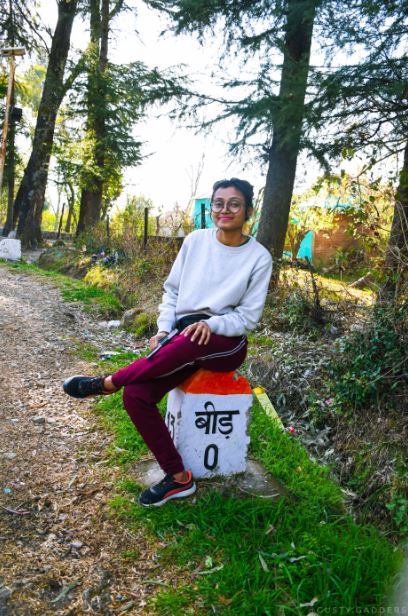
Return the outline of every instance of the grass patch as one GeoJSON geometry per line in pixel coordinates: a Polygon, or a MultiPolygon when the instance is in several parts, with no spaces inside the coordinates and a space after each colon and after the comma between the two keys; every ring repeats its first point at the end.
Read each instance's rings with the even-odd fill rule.
{"type": "Polygon", "coordinates": [[[27,263],[23,261],[10,263],[5,261],[10,269],[23,271],[40,275],[51,280],[57,284],[61,291],[62,297],[68,302],[79,302],[83,304],[85,310],[97,312],[106,318],[117,316],[123,311],[123,305],[114,292],[88,284],[52,270],[45,270],[37,265],[27,263]]]}
{"type": "MultiPolygon", "coordinates": [[[[159,589],[149,606],[155,613],[178,615],[217,612],[228,614],[302,615],[334,608],[351,610],[381,606],[391,580],[398,568],[401,557],[373,526],[356,524],[344,508],[341,489],[330,477],[330,468],[320,466],[311,460],[300,443],[273,424],[259,406],[254,405],[251,428],[251,452],[287,489],[288,495],[277,501],[261,498],[221,494],[207,481],[202,483],[196,498],[183,502],[169,502],[164,508],[148,510],[134,505],[140,486],[125,476],[119,487],[121,494],[112,499],[111,508],[132,528],[142,528],[148,533],[155,548],[159,567],[151,582],[159,589]]],[[[146,449],[123,408],[120,394],[101,399],[97,406],[97,412],[114,432],[115,439],[111,454],[115,462],[130,463],[146,453],[146,449]]],[[[121,356],[109,365],[113,369],[126,364],[126,356],[121,356]]],[[[130,561],[139,557],[130,550],[125,555],[130,561]]],[[[160,410],[166,410],[164,400],[160,410]]]]}

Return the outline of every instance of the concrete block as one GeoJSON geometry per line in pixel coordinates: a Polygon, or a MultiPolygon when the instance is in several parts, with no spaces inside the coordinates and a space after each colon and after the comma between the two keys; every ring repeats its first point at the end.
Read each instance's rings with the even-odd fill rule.
{"type": "Polygon", "coordinates": [[[247,451],[249,442],[248,429],[249,414],[252,402],[252,390],[247,380],[236,372],[216,372],[200,369],[181,385],[169,393],[167,407],[166,424],[186,467],[191,469],[196,478],[205,478],[221,475],[227,476],[246,471],[247,451]]]}
{"type": "Polygon", "coordinates": [[[0,238],[0,258],[15,261],[21,259],[21,241],[16,239],[0,238]]]}

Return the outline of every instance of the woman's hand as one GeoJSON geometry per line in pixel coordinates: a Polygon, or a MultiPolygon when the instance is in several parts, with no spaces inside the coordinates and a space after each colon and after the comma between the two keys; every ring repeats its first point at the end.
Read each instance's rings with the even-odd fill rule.
{"type": "Polygon", "coordinates": [[[159,340],[168,335],[168,332],[160,331],[162,332],[159,332],[149,340],[149,345],[152,350],[156,348],[158,346],[159,342],[159,340]]]}
{"type": "Polygon", "coordinates": [[[209,343],[211,336],[211,329],[205,321],[200,321],[187,326],[180,334],[186,336],[191,336],[191,342],[197,340],[199,346],[202,344],[206,345],[209,343]]]}

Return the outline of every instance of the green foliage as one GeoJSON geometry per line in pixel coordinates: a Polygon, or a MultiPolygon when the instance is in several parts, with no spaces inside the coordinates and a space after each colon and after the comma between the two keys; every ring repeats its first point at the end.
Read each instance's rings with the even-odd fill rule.
{"type": "Polygon", "coordinates": [[[2,47],[17,46],[24,46],[29,53],[35,51],[43,50],[44,46],[43,31],[43,27],[38,10],[38,3],[31,0],[0,0],[0,29],[2,41],[2,47]]]}
{"type": "Polygon", "coordinates": [[[297,439],[289,436],[270,420],[258,403],[255,403],[252,408],[252,419],[250,428],[251,444],[251,452],[255,458],[261,461],[272,475],[288,492],[292,499],[311,497],[309,505],[313,502],[313,507],[318,508],[320,507],[327,512],[340,514],[343,510],[343,498],[339,486],[334,483],[330,476],[330,468],[322,466],[310,460],[307,452],[297,439]]]}
{"type": "Polygon", "coordinates": [[[111,246],[110,239],[107,234],[106,222],[100,220],[92,229],[82,232],[76,237],[74,242],[76,247],[83,250],[84,254],[89,255],[96,253],[107,252],[111,246]]]}
{"type": "Polygon", "coordinates": [[[21,94],[21,101],[24,107],[30,107],[33,117],[37,114],[42,94],[47,67],[42,64],[33,64],[24,72],[22,78],[19,79],[19,87],[21,94]]]}
{"type": "Polygon", "coordinates": [[[401,306],[394,309],[378,306],[374,311],[372,318],[361,330],[357,330],[338,341],[338,356],[329,369],[336,405],[342,409],[360,409],[374,401],[381,400],[385,403],[391,403],[397,394],[406,391],[408,384],[407,306],[401,306]]]}
{"type": "MultiPolygon", "coordinates": [[[[127,195],[126,205],[124,209],[116,212],[111,221],[111,228],[112,232],[121,237],[125,241],[131,241],[137,238],[141,239],[144,233],[145,219],[145,210],[153,207],[152,201],[143,195],[139,195],[135,196],[127,195]]],[[[148,226],[147,231],[149,236],[154,235],[155,231],[155,222],[152,217],[148,217],[148,226]]]]}
{"type": "Polygon", "coordinates": [[[406,498],[395,496],[391,502],[386,505],[386,508],[391,512],[392,512],[395,523],[402,537],[406,537],[408,534],[408,501],[406,498]]]}
{"type": "Polygon", "coordinates": [[[274,330],[295,332],[316,335],[320,332],[324,322],[322,309],[320,305],[320,300],[314,289],[310,273],[304,271],[302,276],[297,278],[290,269],[285,267],[281,271],[281,280],[278,289],[268,295],[262,319],[263,323],[274,330]]]}
{"type": "Polygon", "coordinates": [[[101,179],[104,185],[104,195],[111,201],[116,198],[121,191],[121,176],[123,168],[139,164],[142,159],[141,148],[142,144],[134,135],[133,127],[142,119],[147,107],[157,102],[164,103],[182,95],[181,78],[169,69],[166,74],[162,74],[156,69],[150,70],[141,62],[120,65],[109,62],[105,68],[101,70],[97,46],[90,45],[84,57],[83,68],[76,81],[66,110],[67,118],[87,117],[85,132],[81,128],[71,129],[71,140],[76,135],[75,141],[81,152],[81,164],[79,180],[82,187],[92,189],[96,178],[101,179]],[[108,187],[116,188],[110,196],[108,187]],[[96,134],[95,126],[99,127],[96,134]]]}
{"type": "Polygon", "coordinates": [[[157,329],[157,325],[156,321],[157,319],[157,315],[152,313],[142,313],[136,317],[134,323],[130,329],[135,335],[138,338],[147,336],[151,336],[156,333],[157,329]]]}
{"type": "Polygon", "coordinates": [[[117,279],[118,278],[117,273],[113,270],[105,267],[99,263],[95,263],[87,272],[84,277],[84,282],[92,286],[96,287],[100,289],[106,289],[111,290],[116,287],[117,279]]]}
{"type": "Polygon", "coordinates": [[[337,17],[328,24],[327,34],[336,36],[336,45],[352,55],[358,49],[358,61],[343,62],[336,70],[315,72],[315,82],[318,92],[309,120],[317,130],[315,134],[315,152],[322,157],[327,153],[332,159],[342,157],[349,158],[363,152],[364,168],[369,168],[400,150],[406,139],[407,100],[406,93],[407,75],[407,14],[405,0],[398,0],[388,3],[369,0],[362,2],[350,2],[347,12],[347,21],[337,17]],[[322,125],[326,125],[326,131],[321,131],[322,125]]]}

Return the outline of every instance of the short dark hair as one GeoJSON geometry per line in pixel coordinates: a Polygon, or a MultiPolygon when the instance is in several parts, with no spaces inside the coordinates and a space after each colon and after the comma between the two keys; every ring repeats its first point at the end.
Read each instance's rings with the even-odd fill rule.
{"type": "Polygon", "coordinates": [[[220,180],[214,183],[212,192],[211,201],[212,202],[216,191],[221,188],[226,188],[233,187],[243,194],[245,200],[246,220],[249,220],[248,210],[253,208],[253,204],[254,188],[248,181],[232,177],[234,178],[220,180]]]}

